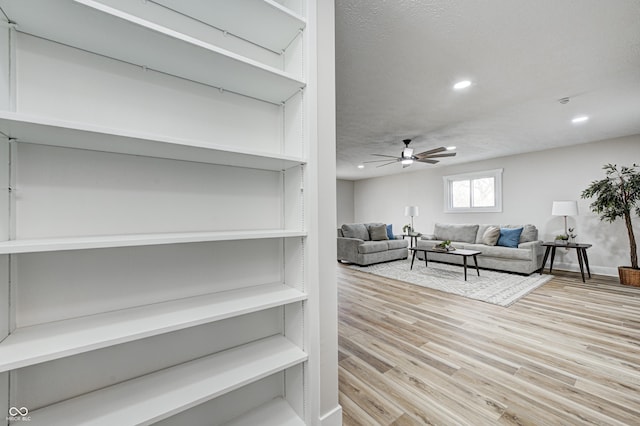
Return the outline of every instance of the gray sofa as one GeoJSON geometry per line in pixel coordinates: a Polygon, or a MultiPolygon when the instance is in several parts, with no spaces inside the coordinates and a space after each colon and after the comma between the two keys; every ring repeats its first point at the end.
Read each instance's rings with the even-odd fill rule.
{"type": "Polygon", "coordinates": [[[338,261],[344,261],[363,266],[400,259],[406,259],[408,256],[408,241],[394,235],[392,239],[384,238],[378,233],[372,232],[372,227],[386,226],[381,223],[361,223],[359,224],[345,224],[337,230],[337,255],[338,261]],[[371,239],[373,234],[375,239],[371,239]]]}
{"type": "MultiPolygon", "coordinates": [[[[435,223],[434,234],[422,236],[417,245],[418,248],[430,248],[443,241],[448,240],[452,242],[453,247],[457,248],[482,251],[477,257],[478,267],[499,270],[524,274],[530,274],[539,270],[541,265],[543,256],[542,241],[538,240],[538,229],[533,225],[500,225],[478,224],[449,224],[435,223]],[[501,228],[523,228],[516,247],[506,247],[498,245],[488,245],[484,239],[485,233],[490,226],[501,228]]],[[[428,253],[428,260],[440,261],[451,263],[462,263],[462,257],[438,253],[428,253]]],[[[424,259],[422,252],[418,252],[418,258],[424,259]]]]}

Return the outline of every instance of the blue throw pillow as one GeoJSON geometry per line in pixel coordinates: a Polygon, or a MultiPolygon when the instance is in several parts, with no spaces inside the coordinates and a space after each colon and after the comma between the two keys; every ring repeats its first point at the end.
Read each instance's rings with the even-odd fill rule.
{"type": "Polygon", "coordinates": [[[396,239],[395,238],[392,228],[392,224],[390,224],[386,226],[387,235],[390,240],[396,239]]]}
{"type": "Polygon", "coordinates": [[[497,245],[506,247],[517,248],[519,242],[520,236],[524,228],[520,227],[521,228],[500,228],[500,235],[498,240],[497,245]]]}

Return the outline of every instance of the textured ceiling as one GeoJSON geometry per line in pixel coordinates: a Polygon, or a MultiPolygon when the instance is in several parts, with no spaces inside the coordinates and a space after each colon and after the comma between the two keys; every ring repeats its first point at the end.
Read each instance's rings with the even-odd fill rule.
{"type": "Polygon", "coordinates": [[[336,0],[337,174],[339,179],[361,179],[589,142],[640,133],[640,0],[480,0],[336,0]],[[438,165],[416,164],[403,170],[400,163],[377,168],[373,164],[358,170],[357,165],[374,158],[371,153],[400,155],[403,138],[413,138],[412,147],[418,152],[439,146],[457,145],[457,157],[443,159],[438,165]],[[472,80],[472,87],[455,92],[451,85],[463,79],[472,80]],[[590,121],[578,125],[571,124],[571,119],[578,115],[589,115],[590,121]],[[563,105],[557,100],[570,96],[570,102],[563,105]]]}

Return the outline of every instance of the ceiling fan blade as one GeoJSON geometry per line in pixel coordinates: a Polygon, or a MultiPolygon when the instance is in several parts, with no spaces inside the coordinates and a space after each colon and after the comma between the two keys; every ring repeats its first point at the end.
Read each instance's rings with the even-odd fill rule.
{"type": "Polygon", "coordinates": [[[416,161],[425,163],[434,164],[438,163],[440,161],[436,160],[433,160],[426,158],[422,159],[417,159],[416,161]]]}
{"type": "MultiPolygon", "coordinates": [[[[380,160],[375,160],[365,161],[362,163],[373,163],[378,162],[391,161],[388,159],[384,159],[380,160]]],[[[400,161],[400,159],[396,159],[395,161],[400,161]]]]}
{"type": "Polygon", "coordinates": [[[411,166],[412,163],[407,163],[409,164],[404,164],[403,163],[402,168],[406,168],[411,166]]]}
{"type": "Polygon", "coordinates": [[[388,155],[378,154],[370,154],[374,156],[386,157],[393,158],[397,158],[397,156],[388,155]]]}
{"type": "Polygon", "coordinates": [[[397,162],[398,161],[392,161],[390,162],[376,166],[377,168],[391,164],[393,164],[397,162]]]}
{"type": "Polygon", "coordinates": [[[425,157],[420,157],[423,158],[434,158],[447,157],[451,157],[456,156],[457,153],[455,152],[450,152],[448,153],[429,155],[425,157]]]}
{"type": "Polygon", "coordinates": [[[426,151],[416,154],[415,155],[416,157],[421,158],[427,156],[431,154],[435,154],[441,152],[446,151],[446,148],[444,147],[438,147],[440,148],[436,148],[426,151]]]}

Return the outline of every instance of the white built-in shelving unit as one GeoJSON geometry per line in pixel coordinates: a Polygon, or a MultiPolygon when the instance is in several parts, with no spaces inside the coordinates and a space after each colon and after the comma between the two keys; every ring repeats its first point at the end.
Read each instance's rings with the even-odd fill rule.
{"type": "Polygon", "coordinates": [[[311,0],[276,1],[272,0],[99,0],[0,0],[5,21],[1,31],[3,63],[0,120],[0,275],[0,410],[27,407],[30,424],[161,425],[301,425],[310,423],[310,346],[313,342],[309,304],[314,293],[307,275],[317,261],[308,257],[308,201],[315,193],[306,185],[309,166],[314,166],[307,119],[313,97],[307,95],[309,59],[316,55],[305,16],[311,0]]]}

